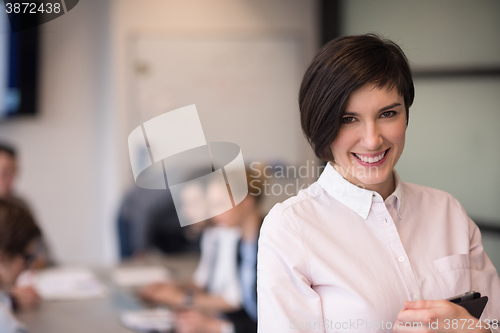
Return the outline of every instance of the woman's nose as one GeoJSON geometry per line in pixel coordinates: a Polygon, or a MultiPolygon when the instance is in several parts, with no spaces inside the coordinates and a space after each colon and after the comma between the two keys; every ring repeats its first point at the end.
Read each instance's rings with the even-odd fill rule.
{"type": "Polygon", "coordinates": [[[361,139],[361,145],[368,150],[376,150],[381,147],[381,146],[383,142],[383,138],[379,127],[375,124],[368,124],[364,127],[361,139]]]}

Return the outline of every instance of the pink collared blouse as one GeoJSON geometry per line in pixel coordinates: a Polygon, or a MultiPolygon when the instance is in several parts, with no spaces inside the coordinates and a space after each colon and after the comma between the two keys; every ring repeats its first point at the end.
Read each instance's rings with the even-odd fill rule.
{"type": "Polygon", "coordinates": [[[490,298],[481,320],[500,319],[500,281],[497,271],[484,251],[479,229],[467,215],[457,200],[447,193],[439,190],[402,182],[395,171],[396,190],[384,201],[378,193],[360,188],[345,180],[329,163],[318,181],[297,195],[274,207],[265,219],[260,234],[258,256],[258,332],[264,333],[307,332],[390,332],[404,301],[425,299],[430,300],[444,299],[475,289],[490,298]]]}

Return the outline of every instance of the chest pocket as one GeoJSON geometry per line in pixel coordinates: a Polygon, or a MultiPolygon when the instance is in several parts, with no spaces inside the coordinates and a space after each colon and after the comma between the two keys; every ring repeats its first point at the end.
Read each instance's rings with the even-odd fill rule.
{"type": "Polygon", "coordinates": [[[431,267],[443,293],[443,298],[448,298],[470,291],[471,285],[471,279],[469,258],[469,254],[457,254],[438,259],[430,262],[431,267]]]}

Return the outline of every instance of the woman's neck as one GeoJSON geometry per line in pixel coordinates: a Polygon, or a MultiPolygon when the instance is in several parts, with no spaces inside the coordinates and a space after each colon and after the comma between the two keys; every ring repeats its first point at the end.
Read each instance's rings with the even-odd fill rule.
{"type": "Polygon", "coordinates": [[[395,191],[394,169],[387,178],[387,179],[380,183],[376,184],[366,184],[362,182],[362,181],[353,176],[355,175],[347,172],[340,166],[336,164],[329,162],[339,174],[346,180],[352,184],[364,189],[372,191],[379,193],[382,197],[384,201],[395,191]]]}
{"type": "Polygon", "coordinates": [[[394,173],[393,171],[389,177],[388,177],[387,181],[381,184],[370,185],[366,185],[365,188],[369,190],[374,191],[380,194],[384,201],[395,191],[395,186],[394,173]]]}

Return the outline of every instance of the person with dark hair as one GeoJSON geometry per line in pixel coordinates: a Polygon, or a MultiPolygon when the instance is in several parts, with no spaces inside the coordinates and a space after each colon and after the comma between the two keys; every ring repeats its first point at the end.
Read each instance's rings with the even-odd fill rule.
{"type": "Polygon", "coordinates": [[[145,189],[135,186],[125,195],[119,211],[117,225],[119,239],[120,255],[122,259],[138,258],[151,251],[158,250],[166,254],[198,251],[199,236],[189,228],[181,228],[175,209],[171,194],[169,190],[155,190],[145,189]]]}
{"type": "Polygon", "coordinates": [[[428,331],[497,332],[500,306],[500,280],[498,274],[483,248],[480,231],[455,198],[440,190],[402,182],[394,168],[403,151],[410,107],[414,98],[414,87],[410,67],[401,47],[374,34],[340,37],[326,44],[315,57],[304,75],[299,94],[299,105],[302,129],[317,157],[328,163],[317,182],[281,204],[276,205],[264,220],[259,241],[258,266],[258,332],[313,332],[336,331],[377,332],[417,332],[428,331]],[[445,299],[473,290],[490,297],[480,321],[472,316],[462,307],[445,299]],[[467,321],[467,327],[451,323],[467,321]]]}
{"type": "MultiPolygon", "coordinates": [[[[14,187],[18,172],[18,155],[15,147],[6,143],[0,143],[0,199],[6,199],[22,207],[29,212],[31,212],[29,206],[24,199],[15,194],[14,187]]],[[[10,289],[10,295],[12,298],[15,310],[21,310],[34,308],[40,303],[40,297],[34,288],[30,286],[16,286],[10,289]]],[[[50,264],[49,252],[45,243],[40,241],[36,250],[38,254],[36,261],[32,267],[43,267],[50,264]]]]}
{"type": "Polygon", "coordinates": [[[41,231],[35,223],[29,211],[23,207],[12,201],[4,199],[0,199],[0,305],[0,332],[4,333],[19,333],[27,331],[25,327],[16,320],[12,313],[13,303],[9,291],[13,286],[20,273],[28,268],[33,261],[37,244],[41,236],[41,231]]]}

